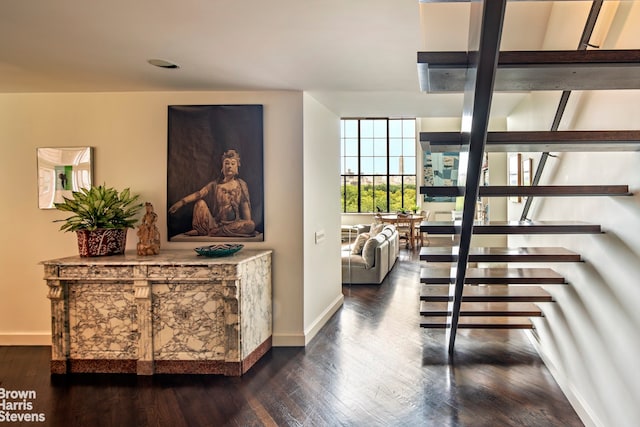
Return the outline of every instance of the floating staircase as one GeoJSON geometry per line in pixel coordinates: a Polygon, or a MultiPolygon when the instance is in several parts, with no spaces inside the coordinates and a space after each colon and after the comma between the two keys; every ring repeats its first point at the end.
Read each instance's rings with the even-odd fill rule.
{"type": "Polygon", "coordinates": [[[631,195],[627,185],[538,186],[544,163],[541,158],[532,186],[479,186],[484,152],[543,152],[545,161],[549,151],[640,151],[640,131],[557,131],[571,90],[640,89],[640,50],[585,50],[600,7],[594,2],[577,51],[500,52],[499,47],[507,0],[472,2],[470,29],[479,31],[469,38],[480,43],[468,52],[418,52],[418,78],[424,92],[465,92],[464,115],[472,120],[467,132],[439,132],[421,133],[420,140],[425,152],[466,151],[468,155],[465,187],[421,187],[420,193],[432,196],[464,197],[461,222],[422,222],[419,229],[422,233],[456,235],[458,247],[450,248],[425,247],[420,251],[420,259],[428,263],[420,272],[422,328],[446,328],[449,354],[453,353],[457,328],[510,329],[533,329],[530,318],[544,315],[537,304],[554,302],[546,287],[566,286],[566,279],[552,269],[555,263],[581,262],[580,255],[569,250],[555,247],[480,248],[470,247],[473,234],[569,234],[602,233],[600,225],[573,221],[530,221],[523,210],[522,221],[482,222],[475,221],[476,200],[480,197],[527,197],[527,207],[533,197],[622,197],[631,195]],[[533,132],[488,132],[489,112],[493,91],[559,90],[563,92],[551,131],[533,132]],[[543,263],[545,268],[469,267],[468,262],[488,264],[543,263]],[[429,263],[449,263],[449,268],[429,267],[429,263]]]}
{"type": "MultiPolygon", "coordinates": [[[[530,131],[488,132],[485,147],[485,152],[607,152],[640,151],[640,131],[634,130],[615,130],[613,131],[530,131]]],[[[421,132],[420,141],[424,151],[439,152],[460,152],[463,148],[464,135],[458,132],[421,132]]]]}
{"type": "MultiPolygon", "coordinates": [[[[553,297],[541,286],[566,285],[565,278],[550,268],[511,268],[497,267],[469,268],[468,263],[500,264],[519,263],[543,263],[547,266],[557,263],[581,262],[580,254],[562,247],[469,247],[466,258],[456,326],[461,329],[533,329],[533,324],[529,318],[543,316],[542,310],[536,304],[553,302],[553,297]]],[[[420,326],[426,328],[451,329],[454,311],[456,281],[460,279],[454,266],[460,262],[459,247],[429,247],[421,248],[419,258],[428,265],[421,269],[420,315],[424,317],[420,326]],[[449,263],[452,267],[428,267],[429,263],[449,263]]],[[[513,221],[473,222],[473,234],[525,235],[548,234],[602,234],[601,225],[577,221],[526,221],[513,221]]],[[[479,195],[487,197],[531,196],[576,197],[616,197],[632,195],[626,185],[590,185],[586,186],[546,186],[528,187],[487,186],[479,187],[479,195]]],[[[463,227],[462,221],[433,221],[420,224],[420,231],[436,235],[460,235],[463,227]]],[[[464,187],[421,187],[421,193],[440,196],[464,196],[464,187]]]]}
{"type": "MultiPolygon", "coordinates": [[[[489,284],[505,285],[514,284],[564,284],[566,279],[551,269],[547,268],[467,268],[464,284],[474,284],[472,285],[489,284]]],[[[450,274],[451,270],[446,268],[435,268],[427,267],[421,269],[420,276],[420,282],[427,284],[448,284],[454,281],[450,274]]]]}
{"type": "MultiPolygon", "coordinates": [[[[552,296],[540,286],[487,286],[465,285],[463,292],[462,302],[500,302],[504,303],[515,302],[553,302],[552,296]]],[[[420,300],[426,302],[452,302],[452,296],[448,294],[449,286],[439,285],[423,285],[420,294],[420,300]]]]}
{"type": "MultiPolygon", "coordinates": [[[[566,283],[563,277],[551,269],[467,268],[460,309],[459,328],[515,329],[532,329],[532,323],[528,320],[514,318],[542,316],[542,310],[534,303],[553,302],[552,296],[539,285],[562,285],[566,283]]],[[[447,303],[453,301],[448,292],[449,286],[453,280],[450,269],[425,267],[421,269],[420,315],[424,317],[421,327],[430,328],[446,328],[450,326],[446,319],[452,315],[447,303]]],[[[480,263],[502,263],[517,262],[538,263],[561,262],[581,262],[580,255],[564,248],[554,247],[522,247],[514,248],[492,247],[472,247],[469,252],[468,261],[480,263]]],[[[458,261],[457,248],[445,247],[422,247],[420,253],[420,259],[429,263],[453,263],[458,261]]]]}
{"type": "MultiPolygon", "coordinates": [[[[473,234],[592,234],[601,233],[601,229],[600,225],[577,221],[536,221],[526,220],[524,221],[495,221],[485,222],[477,221],[473,223],[473,234]]],[[[434,234],[444,234],[448,235],[461,234],[462,226],[462,221],[439,221],[437,222],[422,222],[419,231],[434,234]]]]}
{"type": "MultiPolygon", "coordinates": [[[[552,297],[539,285],[566,285],[564,277],[550,268],[467,268],[460,306],[458,328],[511,329],[532,329],[531,321],[522,317],[542,317],[542,311],[535,303],[553,301],[552,297]]],[[[448,294],[448,289],[455,281],[455,277],[451,277],[451,269],[424,267],[419,274],[422,283],[420,313],[423,318],[420,327],[442,329],[450,327],[451,308],[452,296],[448,294]]],[[[495,249],[495,252],[507,252],[506,248],[477,248],[481,249],[495,249]]],[[[545,257],[531,258],[542,262],[543,258],[549,259],[548,253],[545,257]]],[[[504,255],[498,255],[498,259],[505,260],[504,255]]],[[[479,259],[487,257],[473,257],[469,259],[479,259]]],[[[444,248],[423,248],[427,249],[446,249],[444,248]]],[[[480,249],[479,253],[487,252],[480,249]]],[[[522,253],[517,258],[523,258],[522,253]]]]}
{"type": "MultiPolygon", "coordinates": [[[[532,196],[543,197],[578,197],[609,196],[630,196],[628,185],[557,185],[553,186],[547,185],[538,185],[536,186],[482,186],[478,188],[478,197],[506,197],[517,196],[528,197],[532,196]]],[[[465,195],[465,187],[441,186],[430,186],[428,187],[421,187],[421,194],[426,194],[433,197],[459,197],[465,195]]]]}
{"type": "MultiPolygon", "coordinates": [[[[602,50],[550,51],[504,51],[499,53],[496,66],[492,72],[493,87],[497,91],[597,90],[636,89],[640,86],[640,50],[602,50]]],[[[464,92],[468,77],[469,64],[478,63],[485,52],[418,52],[418,76],[422,91],[434,93],[464,92]]],[[[492,30],[484,28],[485,33],[499,29],[503,23],[492,23],[498,27],[492,30]]],[[[487,18],[495,21],[497,16],[487,18]]]]}
{"type": "MultiPolygon", "coordinates": [[[[515,262],[577,262],[581,261],[581,256],[577,253],[561,247],[515,247],[511,248],[497,247],[472,247],[469,252],[468,261],[485,263],[494,262],[500,263],[515,262]]],[[[458,261],[458,256],[456,252],[456,248],[446,247],[422,247],[419,256],[420,259],[428,262],[452,263],[458,261]]]]}

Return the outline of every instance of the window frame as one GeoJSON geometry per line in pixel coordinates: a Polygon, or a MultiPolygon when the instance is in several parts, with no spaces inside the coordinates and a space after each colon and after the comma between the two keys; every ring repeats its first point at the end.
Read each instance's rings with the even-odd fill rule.
{"type": "MultiPolygon", "coordinates": [[[[412,210],[418,202],[417,183],[417,162],[418,154],[416,138],[417,132],[415,118],[358,118],[346,117],[340,119],[340,126],[341,132],[340,145],[341,176],[340,174],[341,208],[341,213],[369,213],[374,212],[382,206],[381,212],[388,213],[403,209],[412,210]],[[375,149],[372,155],[362,155],[362,142],[364,138],[362,134],[362,123],[366,121],[374,121],[373,126],[377,126],[375,121],[385,121],[386,132],[384,137],[386,144],[385,160],[386,168],[384,174],[376,173],[374,169],[369,173],[362,173],[363,158],[376,158],[375,149]],[[353,156],[352,150],[347,157],[346,141],[350,139],[353,144],[353,136],[345,134],[345,121],[357,121],[357,156],[353,156]],[[391,173],[391,158],[402,159],[402,164],[407,159],[412,159],[414,173],[391,173]],[[373,193],[372,206],[363,206],[363,193],[367,178],[371,180],[373,193]],[[399,207],[395,206],[391,209],[392,203],[391,196],[394,192],[390,191],[396,178],[400,181],[400,190],[401,198],[399,207]],[[357,187],[356,201],[357,211],[346,211],[352,196],[348,191],[347,181],[357,187]],[[345,173],[348,171],[346,158],[357,158],[357,173],[345,173]],[[390,135],[390,124],[394,121],[401,121],[401,135],[390,135]],[[405,121],[413,121],[413,131],[410,137],[404,137],[405,121]],[[376,190],[377,185],[384,186],[384,203],[378,203],[375,194],[381,190],[376,190]],[[404,155],[406,139],[412,139],[413,155],[404,155]],[[400,143],[401,154],[392,156],[392,140],[400,143]],[[406,197],[406,190],[412,186],[415,190],[415,197],[406,197]],[[347,197],[348,193],[351,197],[347,197]]],[[[365,139],[381,139],[374,135],[365,139]]],[[[402,172],[407,168],[403,168],[402,172]]]]}

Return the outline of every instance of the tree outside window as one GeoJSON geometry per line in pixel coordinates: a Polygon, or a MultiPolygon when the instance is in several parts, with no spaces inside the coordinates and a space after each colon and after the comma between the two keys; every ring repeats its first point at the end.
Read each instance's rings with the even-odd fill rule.
{"type": "Polygon", "coordinates": [[[415,119],[383,119],[341,119],[341,195],[343,212],[395,212],[403,209],[410,210],[416,205],[416,142],[415,119]]]}

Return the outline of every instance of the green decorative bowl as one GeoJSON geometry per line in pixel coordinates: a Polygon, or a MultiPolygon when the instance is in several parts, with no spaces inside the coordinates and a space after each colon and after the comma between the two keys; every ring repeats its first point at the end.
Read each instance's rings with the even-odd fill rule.
{"type": "Polygon", "coordinates": [[[202,247],[198,247],[194,249],[199,255],[207,257],[222,257],[232,255],[240,250],[245,246],[242,244],[231,244],[225,243],[223,244],[216,244],[202,247]]]}

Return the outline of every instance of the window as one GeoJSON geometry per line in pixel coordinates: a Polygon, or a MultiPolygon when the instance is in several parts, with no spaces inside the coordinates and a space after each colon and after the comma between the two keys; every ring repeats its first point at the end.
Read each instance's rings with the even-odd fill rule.
{"type": "Polygon", "coordinates": [[[343,212],[395,212],[402,209],[412,209],[416,204],[416,156],[415,119],[342,119],[341,124],[341,192],[343,212]]]}

